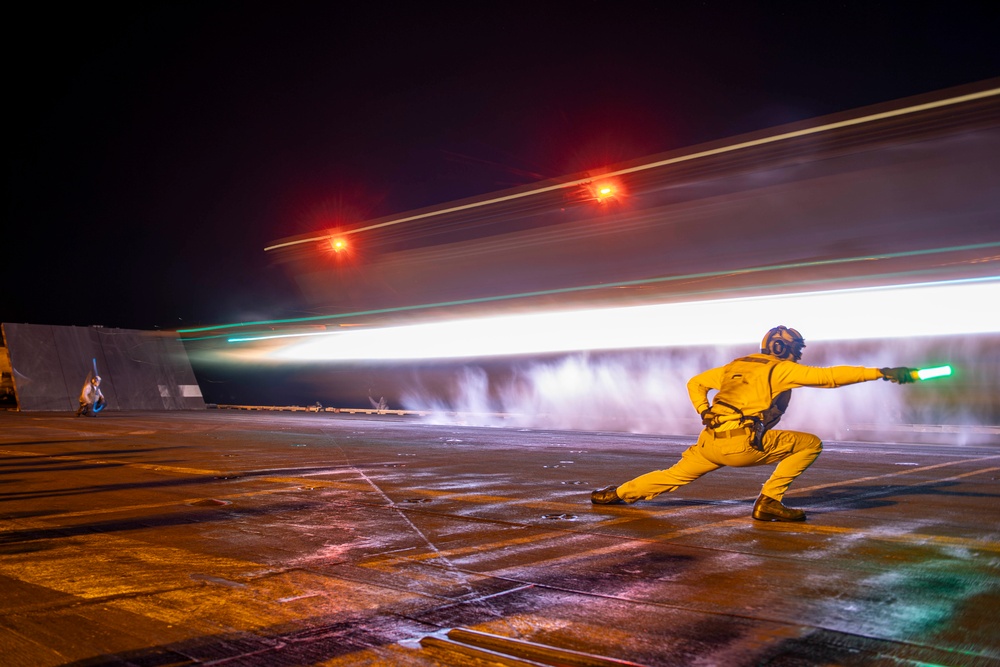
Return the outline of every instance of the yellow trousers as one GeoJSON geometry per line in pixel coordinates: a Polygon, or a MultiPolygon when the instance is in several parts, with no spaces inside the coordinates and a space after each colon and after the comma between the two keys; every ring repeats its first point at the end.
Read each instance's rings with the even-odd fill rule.
{"type": "Polygon", "coordinates": [[[697,443],[684,451],[680,460],[669,469],[654,471],[640,476],[617,487],[617,495],[629,503],[641,500],[649,500],[665,492],[671,492],[720,467],[747,467],[777,463],[775,470],[763,486],[761,493],[781,502],[790,484],[813,463],[822,451],[822,442],[817,436],[801,432],[776,430],[765,433],[763,440],[763,452],[751,447],[749,431],[740,431],[743,435],[727,438],[716,437],[714,430],[704,429],[697,443]]]}

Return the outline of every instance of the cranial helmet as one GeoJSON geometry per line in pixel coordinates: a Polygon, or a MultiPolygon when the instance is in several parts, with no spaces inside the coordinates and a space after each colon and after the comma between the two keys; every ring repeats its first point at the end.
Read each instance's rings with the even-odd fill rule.
{"type": "Polygon", "coordinates": [[[791,359],[797,362],[801,357],[802,350],[805,346],[804,338],[797,330],[783,326],[778,326],[768,331],[761,343],[761,353],[769,354],[782,359],[791,359]]]}

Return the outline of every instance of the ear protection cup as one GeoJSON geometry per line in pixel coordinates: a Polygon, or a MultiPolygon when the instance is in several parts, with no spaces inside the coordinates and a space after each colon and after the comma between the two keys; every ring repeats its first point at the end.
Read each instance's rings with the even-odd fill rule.
{"type": "Polygon", "coordinates": [[[768,331],[761,343],[761,352],[772,355],[781,359],[798,358],[797,352],[806,346],[804,339],[798,331],[784,326],[778,326],[768,331]]]}

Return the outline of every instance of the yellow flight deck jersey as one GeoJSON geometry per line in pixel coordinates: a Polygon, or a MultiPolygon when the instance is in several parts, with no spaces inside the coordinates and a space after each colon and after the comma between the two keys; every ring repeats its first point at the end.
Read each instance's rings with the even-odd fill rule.
{"type": "Polygon", "coordinates": [[[686,386],[692,403],[699,414],[710,408],[708,394],[709,390],[717,390],[713,412],[722,418],[718,430],[731,430],[747,425],[739,416],[760,418],[768,428],[777,423],[788,404],[791,389],[802,387],[833,388],[882,378],[879,369],[852,366],[813,367],[803,365],[791,360],[783,360],[761,353],[739,358],[726,365],[708,370],[692,378],[686,386]],[[725,406],[732,406],[738,413],[725,406]],[[727,419],[733,413],[735,418],[727,419]]]}

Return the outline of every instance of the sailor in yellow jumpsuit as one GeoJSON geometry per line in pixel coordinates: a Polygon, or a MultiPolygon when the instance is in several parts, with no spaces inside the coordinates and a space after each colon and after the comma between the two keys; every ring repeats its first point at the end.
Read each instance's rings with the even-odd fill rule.
{"type": "Polygon", "coordinates": [[[701,416],[705,426],[696,444],[688,448],[677,463],[668,469],[650,472],[618,486],[609,486],[593,492],[591,498],[594,504],[611,504],[649,500],[665,492],[670,492],[722,466],[745,467],[777,463],[775,470],[765,483],[753,509],[752,518],[765,521],[800,521],[805,519],[804,511],[784,506],[781,501],[790,484],[813,463],[822,451],[822,442],[817,436],[803,432],[772,430],[787,408],[792,389],[799,387],[836,387],[879,379],[900,383],[913,382],[909,368],[872,368],[848,366],[812,367],[798,364],[805,342],[800,332],[780,325],[770,330],[763,339],[760,353],[739,358],[724,366],[711,369],[692,378],[686,386],[692,403],[701,416]],[[708,395],[712,389],[718,392],[710,403],[708,395]]]}

